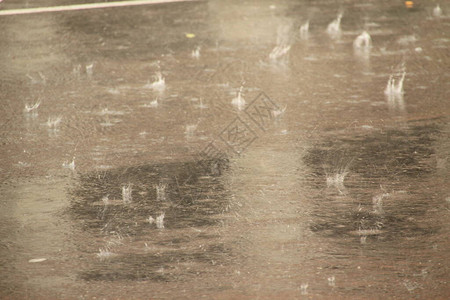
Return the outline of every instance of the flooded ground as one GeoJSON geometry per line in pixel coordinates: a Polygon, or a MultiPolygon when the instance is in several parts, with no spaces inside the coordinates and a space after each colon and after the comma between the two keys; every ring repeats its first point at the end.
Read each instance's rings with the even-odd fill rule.
{"type": "MultiPolygon", "coordinates": [[[[447,299],[450,295],[450,51],[450,4],[444,1],[415,1],[411,9],[401,1],[211,1],[206,1],[20,15],[0,16],[0,143],[0,298],[14,299],[100,299],[191,298],[243,299],[264,298],[447,299]]],[[[1,2],[0,10],[85,3],[89,1],[10,1],[1,2]]]]}

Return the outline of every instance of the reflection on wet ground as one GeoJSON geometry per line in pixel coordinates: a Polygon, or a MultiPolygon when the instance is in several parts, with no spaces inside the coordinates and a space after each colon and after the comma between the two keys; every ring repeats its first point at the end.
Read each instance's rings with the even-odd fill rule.
{"type": "MultiPolygon", "coordinates": [[[[197,2],[1,17],[0,100],[0,192],[0,296],[6,298],[59,299],[225,298],[424,298],[443,299],[450,295],[450,221],[450,192],[449,185],[450,129],[448,36],[450,5],[415,1],[412,9],[391,1],[345,1],[276,1],[205,1],[197,2]]],[[[2,1],[0,9],[56,5],[48,1],[2,1]]],[[[67,0],[57,4],[87,3],[67,0]]]]}
{"type": "Polygon", "coordinates": [[[213,227],[223,222],[220,217],[229,205],[227,193],[218,176],[217,164],[222,169],[225,162],[209,161],[186,163],[173,163],[124,168],[99,172],[81,176],[79,185],[73,191],[74,199],[69,211],[83,225],[83,231],[89,232],[98,238],[110,237],[103,246],[99,246],[98,256],[101,260],[79,276],[86,280],[152,280],[171,281],[185,276],[186,270],[180,266],[187,263],[193,264],[197,263],[214,264],[228,255],[227,246],[222,243],[217,243],[218,234],[209,234],[202,231],[204,226],[213,227]],[[131,239],[133,243],[122,246],[131,239]],[[127,253],[117,254],[116,250],[127,253]],[[165,234],[168,229],[173,234],[165,234]]]}
{"type": "Polygon", "coordinates": [[[372,135],[359,136],[355,135],[350,139],[331,141],[322,146],[315,148],[306,155],[305,160],[316,170],[313,174],[321,179],[317,184],[320,188],[324,188],[323,178],[327,177],[326,188],[328,192],[326,206],[322,204],[324,199],[318,199],[316,212],[317,220],[311,227],[313,231],[332,236],[348,235],[361,236],[361,241],[365,243],[367,236],[373,236],[380,240],[392,241],[402,237],[417,237],[434,234],[440,229],[435,224],[422,228],[416,217],[421,216],[440,203],[432,201],[423,202],[419,197],[416,201],[409,196],[413,191],[404,188],[418,180],[422,182],[429,178],[434,178],[436,166],[436,160],[432,158],[434,151],[427,146],[433,143],[432,137],[439,132],[436,126],[415,126],[405,130],[390,130],[372,135]],[[341,200],[338,206],[332,205],[333,200],[341,200]]]}

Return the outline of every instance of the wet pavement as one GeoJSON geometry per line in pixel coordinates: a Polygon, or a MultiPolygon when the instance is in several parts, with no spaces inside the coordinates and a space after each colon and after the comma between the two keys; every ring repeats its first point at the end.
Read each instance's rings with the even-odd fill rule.
{"type": "MultiPolygon", "coordinates": [[[[13,299],[118,299],[178,298],[251,299],[255,298],[356,299],[445,299],[450,297],[450,92],[450,5],[446,2],[414,1],[414,7],[407,9],[402,1],[206,1],[22,15],[0,16],[0,193],[0,298],[13,299]]],[[[1,1],[0,10],[86,3],[91,1],[41,1],[1,1]]]]}

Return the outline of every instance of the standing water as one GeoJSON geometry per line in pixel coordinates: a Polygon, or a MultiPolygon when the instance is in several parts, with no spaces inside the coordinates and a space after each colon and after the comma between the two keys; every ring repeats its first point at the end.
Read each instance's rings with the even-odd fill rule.
{"type": "MultiPolygon", "coordinates": [[[[437,1],[414,1],[414,7],[408,10],[403,1],[224,1],[199,1],[76,10],[20,15],[20,7],[35,12],[71,1],[2,1],[0,13],[0,144],[0,298],[11,299],[201,299],[306,299],[446,299],[450,293],[450,118],[449,95],[450,73],[448,4],[442,1],[436,14],[437,1]]],[[[96,6],[118,5],[110,1],[97,1],[96,6]]]]}

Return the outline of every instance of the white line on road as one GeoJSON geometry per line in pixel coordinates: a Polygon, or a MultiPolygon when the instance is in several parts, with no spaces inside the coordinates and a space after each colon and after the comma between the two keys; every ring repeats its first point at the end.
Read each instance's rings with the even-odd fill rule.
{"type": "Polygon", "coordinates": [[[16,15],[29,14],[51,12],[73,11],[76,10],[84,10],[100,8],[122,7],[131,6],[145,5],[154,4],[169,3],[180,2],[186,2],[199,1],[197,0],[132,0],[130,1],[123,1],[107,2],[99,3],[81,4],[58,6],[20,9],[0,10],[0,15],[16,15]]]}

